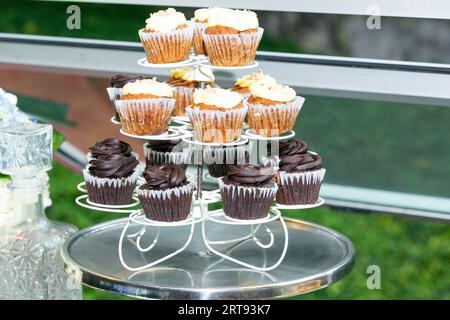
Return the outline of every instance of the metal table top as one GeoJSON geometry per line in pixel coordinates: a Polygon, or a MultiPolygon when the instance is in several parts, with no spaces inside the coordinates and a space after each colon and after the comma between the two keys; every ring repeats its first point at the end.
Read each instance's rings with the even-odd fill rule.
{"type": "MultiPolygon", "coordinates": [[[[115,220],[84,229],[67,240],[62,250],[62,255],[67,265],[81,271],[83,284],[118,294],[147,299],[267,299],[299,295],[325,287],[341,279],[350,272],[355,256],[355,250],[350,240],[341,234],[325,227],[294,219],[285,218],[288,227],[289,245],[285,258],[279,267],[269,272],[263,272],[247,269],[208,253],[201,236],[201,225],[197,224],[192,241],[184,252],[154,267],[141,272],[130,272],[121,265],[117,253],[120,233],[128,219],[115,220]]],[[[189,233],[188,227],[172,227],[161,230],[161,239],[152,251],[144,255],[137,252],[131,243],[126,242],[124,247],[128,263],[136,265],[145,265],[149,259],[155,259],[179,248],[189,233]]],[[[272,248],[264,249],[257,247],[251,239],[231,248],[233,256],[257,265],[263,265],[277,260],[282,251],[284,238],[282,228],[279,222],[273,222],[270,226],[276,240],[272,248]]],[[[242,237],[245,228],[207,222],[208,236],[219,240],[229,237],[242,237]]],[[[129,230],[138,232],[140,226],[131,226],[129,230]]]]}

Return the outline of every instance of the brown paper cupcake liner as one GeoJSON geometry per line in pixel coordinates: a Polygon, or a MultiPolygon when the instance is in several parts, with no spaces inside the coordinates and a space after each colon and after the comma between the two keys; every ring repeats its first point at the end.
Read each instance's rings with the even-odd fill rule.
{"type": "Polygon", "coordinates": [[[188,26],[184,28],[165,33],[161,32],[145,32],[144,29],[139,30],[139,36],[147,56],[148,62],[156,64],[167,63],[171,63],[186,60],[189,56],[193,40],[193,28],[190,22],[188,26]]]}
{"type": "Polygon", "coordinates": [[[207,53],[203,38],[203,32],[206,27],[207,27],[207,23],[196,22],[192,22],[194,23],[193,48],[194,47],[195,54],[200,55],[207,55],[207,53]]]}
{"type": "Polygon", "coordinates": [[[123,130],[128,133],[138,135],[158,135],[166,132],[168,123],[175,104],[175,99],[169,98],[160,98],[156,99],[136,99],[116,100],[115,105],[120,117],[123,130]]]}
{"type": "Polygon", "coordinates": [[[278,136],[289,131],[294,127],[296,119],[302,107],[305,100],[303,97],[297,96],[292,102],[273,105],[252,104],[245,100],[245,102],[248,106],[248,111],[247,116],[249,127],[254,130],[256,134],[268,137],[278,136]]]}
{"type": "Polygon", "coordinates": [[[144,213],[148,219],[156,221],[171,222],[185,220],[188,216],[190,212],[193,192],[195,188],[195,184],[191,182],[187,184],[179,187],[163,190],[147,190],[139,189],[137,193],[143,208],[144,213]]]}
{"type": "Polygon", "coordinates": [[[230,143],[239,139],[241,135],[245,115],[247,111],[247,107],[245,105],[239,109],[232,109],[224,111],[216,110],[205,110],[188,107],[186,108],[186,112],[193,126],[195,137],[198,141],[212,143],[230,143]]]}
{"type": "Polygon", "coordinates": [[[185,112],[186,107],[191,106],[193,102],[193,94],[195,89],[194,88],[178,86],[174,86],[175,91],[174,89],[175,106],[173,111],[173,115],[178,116],[185,116],[186,114],[186,110],[185,112]]]}
{"type": "Polygon", "coordinates": [[[260,28],[255,32],[251,33],[229,34],[207,34],[203,31],[203,38],[207,52],[208,57],[212,65],[223,66],[242,66],[250,64],[255,60],[256,52],[258,46],[263,34],[264,30],[265,29],[260,28]]]}
{"type": "Polygon", "coordinates": [[[277,185],[273,183],[266,186],[256,187],[250,187],[224,183],[222,177],[219,180],[219,185],[223,206],[224,213],[229,217],[236,219],[248,220],[265,218],[269,212],[271,206],[277,192],[277,185]]]}
{"type": "Polygon", "coordinates": [[[203,152],[203,159],[211,176],[218,178],[227,175],[228,171],[228,166],[231,164],[242,164],[246,163],[246,146],[231,146],[226,148],[220,147],[206,147],[203,152]]]}
{"type": "Polygon", "coordinates": [[[288,205],[310,204],[314,204],[318,201],[320,188],[326,172],[326,169],[322,168],[317,170],[295,173],[291,173],[283,171],[279,171],[279,176],[278,191],[276,197],[276,201],[281,204],[288,205]]]}
{"type": "Polygon", "coordinates": [[[151,150],[151,148],[147,147],[147,142],[144,146],[144,152],[147,165],[166,165],[171,164],[187,166],[191,161],[191,157],[192,151],[188,148],[184,148],[181,150],[166,152],[151,150]]]}
{"type": "Polygon", "coordinates": [[[107,205],[125,205],[130,203],[133,192],[136,186],[137,179],[141,171],[139,167],[135,169],[132,175],[126,178],[100,178],[92,175],[87,168],[83,170],[83,174],[86,185],[89,200],[95,203],[107,205]]]}

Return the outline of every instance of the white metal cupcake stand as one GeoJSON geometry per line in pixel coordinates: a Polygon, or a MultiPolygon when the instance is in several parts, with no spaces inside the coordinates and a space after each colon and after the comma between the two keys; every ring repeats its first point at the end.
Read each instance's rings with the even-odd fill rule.
{"type": "MultiPolygon", "coordinates": [[[[183,252],[190,244],[198,224],[201,224],[201,230],[203,241],[210,254],[213,254],[247,268],[261,272],[275,269],[281,264],[286,254],[289,242],[288,229],[279,209],[307,209],[320,206],[325,202],[320,198],[316,204],[291,206],[274,203],[266,218],[254,220],[241,220],[231,218],[225,215],[223,209],[208,211],[208,205],[219,203],[221,199],[219,190],[207,191],[202,191],[203,171],[203,147],[237,146],[258,141],[272,141],[288,139],[295,136],[295,132],[291,131],[279,137],[264,137],[256,134],[250,129],[246,129],[239,140],[231,143],[207,143],[196,140],[188,117],[172,117],[171,122],[176,125],[169,126],[166,133],[159,135],[151,135],[141,136],[128,133],[120,129],[120,133],[129,137],[150,141],[181,139],[192,149],[196,152],[198,164],[196,181],[197,189],[192,204],[192,208],[188,218],[183,221],[171,222],[163,222],[150,220],[144,214],[142,209],[138,209],[139,201],[135,193],[131,204],[118,206],[97,204],[89,200],[83,181],[77,186],[78,190],[85,193],[74,200],[78,205],[93,210],[108,212],[129,214],[129,217],[120,235],[118,250],[118,255],[122,266],[129,271],[138,272],[151,268],[183,252]],[[186,234],[185,240],[179,249],[153,260],[143,259],[148,262],[144,265],[132,266],[127,263],[124,248],[125,241],[132,243],[139,254],[144,255],[156,247],[161,239],[161,229],[187,227],[189,231],[186,234]],[[252,264],[232,256],[235,247],[245,241],[253,241],[256,246],[266,250],[271,248],[275,242],[274,234],[268,225],[279,221],[284,231],[284,237],[283,248],[279,257],[273,264],[260,266],[252,264]],[[211,222],[234,227],[249,228],[243,237],[220,240],[213,240],[208,237],[208,226],[211,222]],[[132,225],[141,226],[137,231],[129,232],[132,225]]],[[[145,57],[137,61],[139,65],[151,68],[164,68],[168,69],[189,66],[194,69],[194,78],[204,87],[206,82],[214,79],[211,69],[220,70],[238,70],[255,68],[259,65],[256,61],[250,65],[239,67],[226,67],[212,66],[205,57],[192,55],[185,61],[167,64],[150,64],[145,57]]],[[[138,181],[138,187],[145,182],[141,177],[138,181]]],[[[114,117],[110,120],[116,124],[120,124],[114,117]]]]}

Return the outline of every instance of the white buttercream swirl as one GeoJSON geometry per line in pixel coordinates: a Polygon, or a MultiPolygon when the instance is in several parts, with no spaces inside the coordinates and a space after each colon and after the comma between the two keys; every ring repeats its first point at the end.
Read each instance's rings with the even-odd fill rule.
{"type": "Polygon", "coordinates": [[[212,14],[216,13],[219,14],[222,12],[229,11],[233,11],[232,9],[216,7],[211,7],[209,8],[203,8],[195,10],[194,15],[194,21],[203,23],[207,23],[212,14]]]}
{"type": "Polygon", "coordinates": [[[142,80],[137,80],[133,82],[128,82],[123,88],[123,95],[131,94],[130,95],[148,94],[160,97],[173,97],[173,90],[174,90],[171,86],[166,83],[160,82],[155,79],[144,79],[142,80]]]}
{"type": "Polygon", "coordinates": [[[193,96],[193,100],[194,104],[202,104],[214,106],[222,108],[232,108],[238,106],[242,101],[242,96],[238,93],[223,89],[217,88],[212,88],[208,86],[204,89],[195,89],[193,96]]]}
{"type": "Polygon", "coordinates": [[[276,80],[272,77],[268,75],[263,73],[264,72],[260,69],[255,72],[251,74],[249,74],[237,79],[235,83],[236,86],[248,88],[249,87],[253,84],[258,81],[262,81],[268,84],[275,84],[276,80]]]}
{"type": "Polygon", "coordinates": [[[187,23],[186,19],[183,13],[179,12],[172,8],[168,8],[167,10],[161,10],[155,13],[152,13],[148,19],[146,19],[146,29],[158,32],[169,32],[174,30],[178,28],[178,27],[187,23]]]}
{"type": "Polygon", "coordinates": [[[272,84],[262,81],[258,81],[251,85],[249,89],[252,96],[279,102],[290,102],[294,100],[296,96],[296,92],[291,88],[285,85],[278,84],[276,83],[272,84]]]}
{"type": "Polygon", "coordinates": [[[236,10],[225,9],[221,10],[214,10],[212,11],[208,20],[208,26],[221,26],[233,28],[240,31],[244,31],[252,29],[257,29],[259,26],[258,18],[255,12],[247,10],[236,10]]]}

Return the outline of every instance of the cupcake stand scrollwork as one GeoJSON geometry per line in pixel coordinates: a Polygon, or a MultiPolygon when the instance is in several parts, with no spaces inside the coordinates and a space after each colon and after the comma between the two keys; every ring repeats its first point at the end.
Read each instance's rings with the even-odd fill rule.
{"type": "MultiPolygon", "coordinates": [[[[120,132],[126,136],[150,141],[180,139],[195,153],[197,162],[196,188],[189,216],[184,221],[170,222],[153,221],[147,218],[140,208],[136,190],[130,205],[112,206],[101,205],[90,201],[84,183],[80,183],[76,188],[84,194],[75,199],[78,205],[93,210],[128,214],[129,218],[119,220],[115,223],[99,225],[97,231],[86,231],[86,242],[94,234],[110,233],[118,237],[118,249],[116,249],[121,266],[133,274],[119,282],[130,282],[125,287],[121,287],[118,292],[143,298],[161,298],[157,284],[147,286],[136,284],[135,279],[152,273],[153,282],[157,273],[170,270],[180,270],[188,274],[190,279],[190,286],[194,286],[195,278],[200,278],[203,286],[207,275],[227,271],[227,275],[239,270],[239,274],[254,276],[253,272],[262,275],[266,272],[281,269],[287,255],[290,237],[295,238],[294,247],[298,247],[299,234],[296,228],[303,228],[292,221],[283,219],[280,210],[298,209],[306,209],[322,205],[324,201],[320,197],[317,204],[289,206],[274,203],[266,218],[254,220],[246,220],[234,219],[225,215],[223,209],[209,210],[211,204],[220,203],[221,199],[219,190],[206,191],[202,189],[203,173],[203,148],[209,147],[246,145],[261,141],[270,142],[291,138],[296,134],[292,130],[278,137],[264,137],[256,134],[250,129],[245,130],[238,140],[227,144],[201,142],[195,139],[191,124],[188,117],[171,117],[171,124],[166,132],[160,135],[141,136],[128,133],[121,129],[120,132]],[[196,276],[198,265],[192,268],[179,269],[179,264],[184,255],[191,255],[194,250],[196,254],[192,259],[202,259],[199,264],[214,256],[220,259],[207,264],[200,276],[196,276]],[[229,266],[216,270],[215,266],[222,261],[227,261],[244,269],[229,266]],[[241,247],[250,250],[251,254],[235,254],[241,247]],[[170,238],[162,238],[164,233],[168,234],[170,238]],[[174,241],[178,244],[166,247],[174,241]],[[254,255],[264,255],[260,259],[254,255]]],[[[247,66],[231,68],[212,66],[203,57],[191,56],[187,60],[177,63],[151,65],[145,58],[138,60],[139,65],[150,68],[172,68],[190,66],[194,69],[194,78],[203,89],[208,81],[215,80],[211,70],[244,69],[254,68],[258,66],[257,62],[247,66]]],[[[345,262],[336,261],[341,267],[330,272],[328,269],[320,273],[327,275],[313,288],[307,281],[308,291],[325,286],[339,279],[348,272],[354,257],[354,252],[350,242],[343,236],[329,232],[334,236],[329,236],[317,228],[317,237],[324,233],[323,242],[332,241],[338,248],[344,248],[345,262]]],[[[283,283],[270,274],[270,285],[266,288],[255,287],[254,293],[245,297],[250,298],[286,296],[303,293],[297,290],[301,286],[291,286],[290,283],[296,283],[298,276],[289,274],[296,279],[283,283]],[[274,292],[268,289],[277,286],[285,289],[274,292]]],[[[190,292],[190,288],[181,290],[175,289],[176,293],[172,298],[217,298],[236,297],[242,294],[230,295],[225,291],[206,297],[202,290],[198,293],[194,287],[190,292]],[[188,294],[182,297],[181,292],[188,294]]],[[[62,253],[67,263],[83,268],[71,252],[78,242],[81,246],[82,236],[72,238],[63,248],[62,253]]],[[[86,283],[91,285],[100,278],[105,286],[96,286],[100,288],[115,291],[106,286],[111,279],[112,287],[117,288],[117,284],[110,275],[104,277],[86,269],[86,283]]],[[[292,252],[286,264],[299,264],[292,252]]],[[[307,226],[304,233],[312,231],[316,228],[307,226]]],[[[288,266],[284,273],[290,273],[292,268],[288,266]]],[[[144,182],[141,176],[137,188],[144,182]]],[[[164,286],[167,292],[173,292],[168,286],[164,286]]],[[[114,117],[110,121],[120,124],[114,117]]],[[[259,281],[266,278],[258,276],[259,281]]]]}

